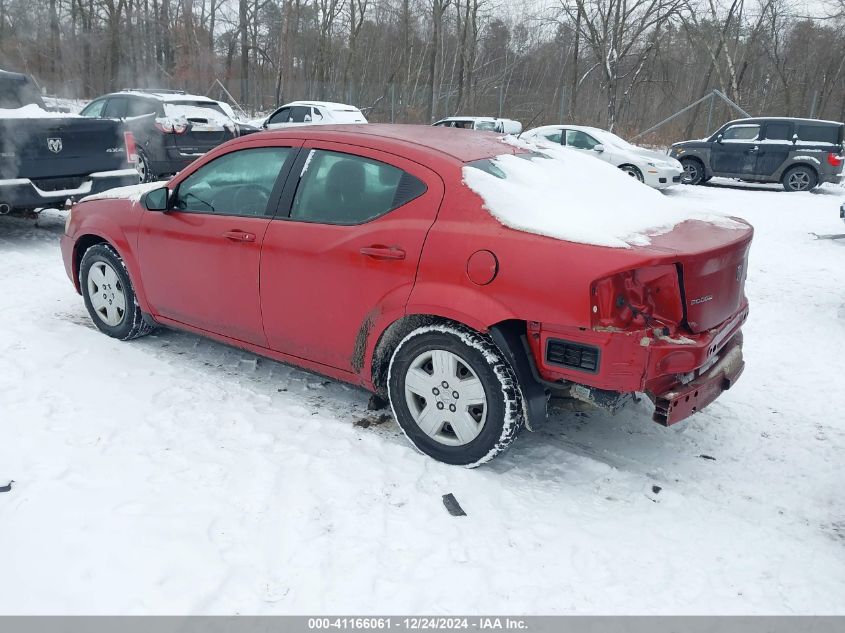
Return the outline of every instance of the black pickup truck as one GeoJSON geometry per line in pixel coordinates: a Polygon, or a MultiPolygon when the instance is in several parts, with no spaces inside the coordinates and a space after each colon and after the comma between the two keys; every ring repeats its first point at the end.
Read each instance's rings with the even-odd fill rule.
{"type": "Polygon", "coordinates": [[[0,214],[46,207],[62,207],[69,201],[116,187],[139,183],[138,171],[130,163],[135,152],[133,136],[125,134],[118,121],[94,119],[47,111],[36,87],[28,76],[0,70],[0,214]]]}

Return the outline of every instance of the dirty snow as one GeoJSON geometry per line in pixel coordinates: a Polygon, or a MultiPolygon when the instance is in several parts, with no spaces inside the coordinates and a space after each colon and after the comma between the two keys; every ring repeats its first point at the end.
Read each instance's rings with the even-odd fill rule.
{"type": "Polygon", "coordinates": [[[507,454],[473,471],[438,464],[412,450],[393,421],[366,410],[367,395],[353,388],[185,333],[166,331],[127,344],[96,332],[65,274],[57,246],[64,214],[52,213],[40,223],[0,216],[0,477],[15,480],[11,492],[0,493],[0,613],[219,613],[604,613],[845,614],[845,415],[845,356],[845,293],[842,282],[845,241],[815,240],[809,233],[844,233],[837,214],[845,189],[826,187],[816,194],[786,194],[773,187],[673,187],[666,196],[711,212],[744,216],[756,226],[746,285],[752,309],[745,331],[746,372],[735,387],[703,412],[669,430],[652,423],[646,401],[613,416],[560,412],[534,433],[524,432],[507,454]],[[441,500],[452,492],[468,516],[450,517],[441,500]]]}
{"type": "Polygon", "coordinates": [[[709,222],[728,229],[745,228],[741,224],[717,214],[696,212],[695,204],[679,204],[676,200],[638,182],[614,166],[567,148],[552,149],[508,140],[511,144],[542,152],[552,157],[527,157],[505,154],[492,159],[494,166],[503,174],[503,178],[469,165],[463,167],[463,182],[482,198],[485,207],[502,224],[514,229],[574,242],[621,248],[650,245],[650,236],[666,232],[682,222],[693,219],[709,222]]]}

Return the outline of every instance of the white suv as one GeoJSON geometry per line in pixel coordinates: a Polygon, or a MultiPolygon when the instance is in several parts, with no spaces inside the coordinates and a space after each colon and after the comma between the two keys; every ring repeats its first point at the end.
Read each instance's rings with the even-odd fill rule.
{"type": "Polygon", "coordinates": [[[369,123],[360,110],[354,106],[337,103],[313,101],[296,101],[284,105],[279,108],[264,121],[262,127],[266,129],[276,129],[284,127],[308,125],[347,124],[364,124],[369,123]]]}

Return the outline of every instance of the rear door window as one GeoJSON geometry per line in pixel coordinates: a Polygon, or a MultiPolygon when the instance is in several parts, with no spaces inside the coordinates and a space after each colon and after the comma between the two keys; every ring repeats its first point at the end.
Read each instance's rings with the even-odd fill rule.
{"type": "Polygon", "coordinates": [[[379,161],[354,155],[324,150],[311,150],[293,201],[290,217],[294,220],[327,224],[352,225],[361,224],[383,215],[415,199],[426,191],[426,186],[417,178],[398,168],[379,161]]]}
{"type": "Polygon", "coordinates": [[[759,124],[739,124],[733,125],[724,130],[722,134],[722,140],[729,142],[750,142],[758,139],[760,130],[759,124]]]}
{"type": "Polygon", "coordinates": [[[128,99],[124,97],[114,97],[109,98],[102,115],[106,118],[122,118],[126,117],[127,106],[128,99]]]}
{"type": "Polygon", "coordinates": [[[840,144],[840,130],[838,126],[830,125],[820,125],[816,124],[798,123],[797,130],[798,140],[807,142],[840,144]]]}
{"type": "Polygon", "coordinates": [[[289,121],[295,123],[303,123],[311,121],[311,108],[306,106],[292,106],[290,109],[289,121]]]}
{"type": "Polygon", "coordinates": [[[562,131],[551,132],[543,133],[541,136],[547,140],[554,143],[558,144],[562,143],[562,138],[563,134],[562,131]]]}
{"type": "Polygon", "coordinates": [[[766,125],[765,137],[769,140],[786,141],[792,141],[792,124],[784,122],[771,122],[766,125]]]}
{"type": "Polygon", "coordinates": [[[158,106],[157,102],[148,99],[138,98],[134,98],[129,101],[126,112],[126,117],[135,117],[158,113],[158,106]]]}

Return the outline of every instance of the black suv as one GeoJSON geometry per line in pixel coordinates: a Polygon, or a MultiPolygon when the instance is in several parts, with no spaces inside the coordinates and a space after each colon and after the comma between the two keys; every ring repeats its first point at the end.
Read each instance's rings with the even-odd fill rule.
{"type": "Polygon", "coordinates": [[[180,91],[157,90],[127,90],[102,96],[91,102],[81,113],[84,117],[122,119],[126,128],[134,134],[138,157],[138,170],[144,182],[175,174],[197,158],[218,145],[239,135],[238,124],[226,113],[220,103],[204,96],[190,95],[180,91]]]}
{"type": "Polygon", "coordinates": [[[670,155],[680,161],[684,168],[682,182],[690,185],[705,182],[714,176],[730,177],[749,182],[771,183],[780,182],[786,191],[807,191],[824,182],[840,183],[843,178],[843,123],[810,119],[784,118],[748,118],[729,122],[707,139],[681,142],[673,145],[670,155]]]}

